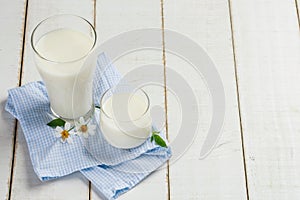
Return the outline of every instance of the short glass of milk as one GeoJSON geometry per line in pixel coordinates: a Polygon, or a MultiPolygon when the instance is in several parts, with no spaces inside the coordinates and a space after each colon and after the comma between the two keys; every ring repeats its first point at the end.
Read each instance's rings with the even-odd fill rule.
{"type": "Polygon", "coordinates": [[[113,146],[120,148],[131,148],[136,147],[142,144],[149,137],[152,130],[152,121],[149,110],[150,102],[149,98],[147,94],[144,90],[140,89],[136,89],[134,90],[127,86],[122,86],[118,85],[118,86],[108,89],[103,95],[101,99],[100,106],[100,127],[103,135],[106,140],[113,146]]]}
{"type": "Polygon", "coordinates": [[[87,119],[94,113],[94,107],[92,87],[93,74],[96,64],[96,55],[94,55],[94,49],[96,45],[97,36],[94,28],[88,21],[81,17],[73,15],[56,15],[46,19],[39,23],[33,31],[31,37],[31,44],[34,51],[35,62],[38,70],[45,84],[49,98],[51,109],[54,115],[69,121],[83,117],[87,119]]]}

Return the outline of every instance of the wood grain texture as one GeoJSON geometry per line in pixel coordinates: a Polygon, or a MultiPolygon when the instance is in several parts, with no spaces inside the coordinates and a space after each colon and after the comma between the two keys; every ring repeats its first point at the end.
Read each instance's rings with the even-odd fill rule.
{"type": "Polygon", "coordinates": [[[299,113],[300,101],[299,81],[300,67],[300,41],[298,24],[294,1],[262,1],[258,0],[250,1],[231,0],[236,61],[240,99],[245,147],[246,161],[249,190],[250,199],[281,199],[300,199],[300,172],[299,174],[300,160],[299,156],[300,150],[298,141],[300,141],[299,129],[300,111],[299,113]]]}
{"type": "MultiPolygon", "coordinates": [[[[105,0],[96,2],[96,27],[99,37],[99,45],[114,36],[130,30],[145,28],[150,28],[154,27],[159,28],[161,27],[160,7],[160,0],[150,1],[143,1],[137,0],[125,1],[119,0],[113,1],[105,0]]],[[[133,189],[120,197],[120,199],[128,199],[132,200],[137,199],[158,199],[162,200],[167,199],[167,194],[166,169],[164,169],[157,171],[133,189]]],[[[143,65],[155,64],[156,65],[162,65],[162,50],[155,51],[149,50],[142,50],[140,51],[132,52],[123,56],[115,61],[114,63],[118,70],[124,75],[143,65]]],[[[150,86],[145,88],[151,99],[152,106],[159,106],[164,108],[164,94],[163,87],[156,87],[150,86]]],[[[163,83],[163,65],[158,75],[161,83],[163,83]]],[[[142,79],[146,76],[151,76],[148,74],[138,74],[135,79],[142,79]]],[[[92,190],[92,199],[95,200],[101,198],[92,190]]],[[[117,46],[113,48],[118,48],[117,46]]]]}
{"type": "Polygon", "coordinates": [[[4,110],[7,96],[7,89],[18,86],[19,82],[19,73],[21,65],[22,45],[23,36],[24,18],[25,1],[21,0],[16,1],[11,1],[3,2],[0,8],[1,17],[0,20],[1,31],[0,38],[0,64],[1,68],[0,79],[0,123],[1,127],[0,136],[0,174],[0,199],[8,199],[9,196],[10,180],[13,155],[13,146],[16,120],[4,110]]]}
{"type": "MultiPolygon", "coordinates": [[[[245,178],[238,108],[234,67],[233,51],[231,41],[230,17],[227,0],[209,0],[199,1],[195,0],[181,1],[176,1],[164,0],[164,12],[165,28],[177,31],[187,36],[203,47],[214,62],[223,82],[226,96],[226,114],[221,137],[215,148],[208,157],[202,160],[199,159],[202,145],[207,133],[212,115],[212,105],[209,92],[204,80],[193,68],[190,64],[175,55],[168,53],[166,55],[166,67],[178,72],[190,86],[197,98],[197,105],[189,105],[192,106],[198,106],[199,112],[199,121],[197,134],[189,149],[184,153],[180,159],[175,162],[171,159],[169,176],[170,178],[170,197],[172,200],[191,199],[204,199],[219,200],[247,199],[245,178]]],[[[180,113],[180,105],[172,93],[168,92],[168,125],[170,141],[174,140],[177,134],[192,134],[190,133],[177,133],[181,124],[180,113]]],[[[166,76],[167,84],[172,81],[173,77],[167,73],[166,76]]],[[[166,36],[165,41],[166,51],[170,45],[166,36]]],[[[196,120],[189,123],[198,123],[196,120]]]]}
{"type": "MultiPolygon", "coordinates": [[[[18,200],[32,200],[36,199],[40,200],[44,199],[47,200],[51,199],[60,200],[71,199],[75,200],[76,199],[80,200],[89,198],[89,189],[88,182],[81,174],[76,173],[58,180],[41,183],[33,171],[26,143],[21,128],[18,126],[15,161],[14,171],[13,175],[12,194],[11,199],[18,200]]],[[[41,79],[36,70],[33,58],[33,51],[30,45],[30,36],[34,27],[36,26],[38,22],[49,16],[57,14],[68,13],[80,15],[93,22],[93,1],[80,1],[76,2],[68,0],[43,1],[35,0],[30,0],[28,6],[26,34],[23,71],[22,84],[41,79]]]]}

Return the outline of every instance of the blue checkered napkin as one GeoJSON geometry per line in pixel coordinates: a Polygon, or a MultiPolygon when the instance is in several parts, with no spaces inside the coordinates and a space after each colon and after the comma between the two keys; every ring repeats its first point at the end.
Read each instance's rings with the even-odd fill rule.
{"type": "MultiPolygon", "coordinates": [[[[109,199],[114,199],[134,186],[156,169],[168,160],[171,154],[169,148],[162,148],[153,144],[148,140],[140,146],[135,148],[126,150],[116,148],[110,145],[104,140],[98,125],[95,133],[94,137],[100,142],[95,151],[97,153],[97,159],[89,153],[85,147],[80,137],[73,136],[73,144],[61,143],[59,139],[55,137],[55,130],[45,124],[52,120],[49,115],[50,111],[50,106],[45,86],[42,82],[33,82],[20,87],[9,90],[9,94],[6,106],[6,110],[18,119],[23,130],[28,147],[30,156],[34,170],[38,177],[43,181],[53,179],[79,171],[90,180],[95,186],[100,196],[109,199]]],[[[104,91],[118,83],[120,76],[117,71],[111,64],[109,59],[102,53],[98,58],[94,81],[94,99],[97,104],[104,91]]],[[[99,111],[96,111],[94,115],[99,116],[99,111]]],[[[92,121],[97,119],[95,117],[92,121]]]]}

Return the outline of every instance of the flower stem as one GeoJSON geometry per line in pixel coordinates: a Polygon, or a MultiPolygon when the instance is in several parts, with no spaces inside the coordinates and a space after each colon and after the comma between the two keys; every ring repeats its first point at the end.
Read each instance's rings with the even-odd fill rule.
{"type": "Polygon", "coordinates": [[[74,129],[76,127],[74,126],[72,127],[68,130],[68,132],[74,129]]]}

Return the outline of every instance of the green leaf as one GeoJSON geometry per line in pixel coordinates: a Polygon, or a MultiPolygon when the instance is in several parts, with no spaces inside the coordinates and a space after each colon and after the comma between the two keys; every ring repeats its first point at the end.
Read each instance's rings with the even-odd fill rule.
{"type": "Polygon", "coordinates": [[[66,122],[63,120],[59,118],[58,118],[56,119],[55,119],[49,122],[47,125],[53,128],[56,128],[58,126],[64,126],[66,122]]]}
{"type": "Polygon", "coordinates": [[[153,138],[153,134],[150,139],[151,142],[153,142],[154,136],[153,138]]]}
{"type": "Polygon", "coordinates": [[[152,137],[153,137],[156,144],[162,147],[167,147],[166,143],[165,142],[159,135],[155,134],[153,134],[152,137]]]}

